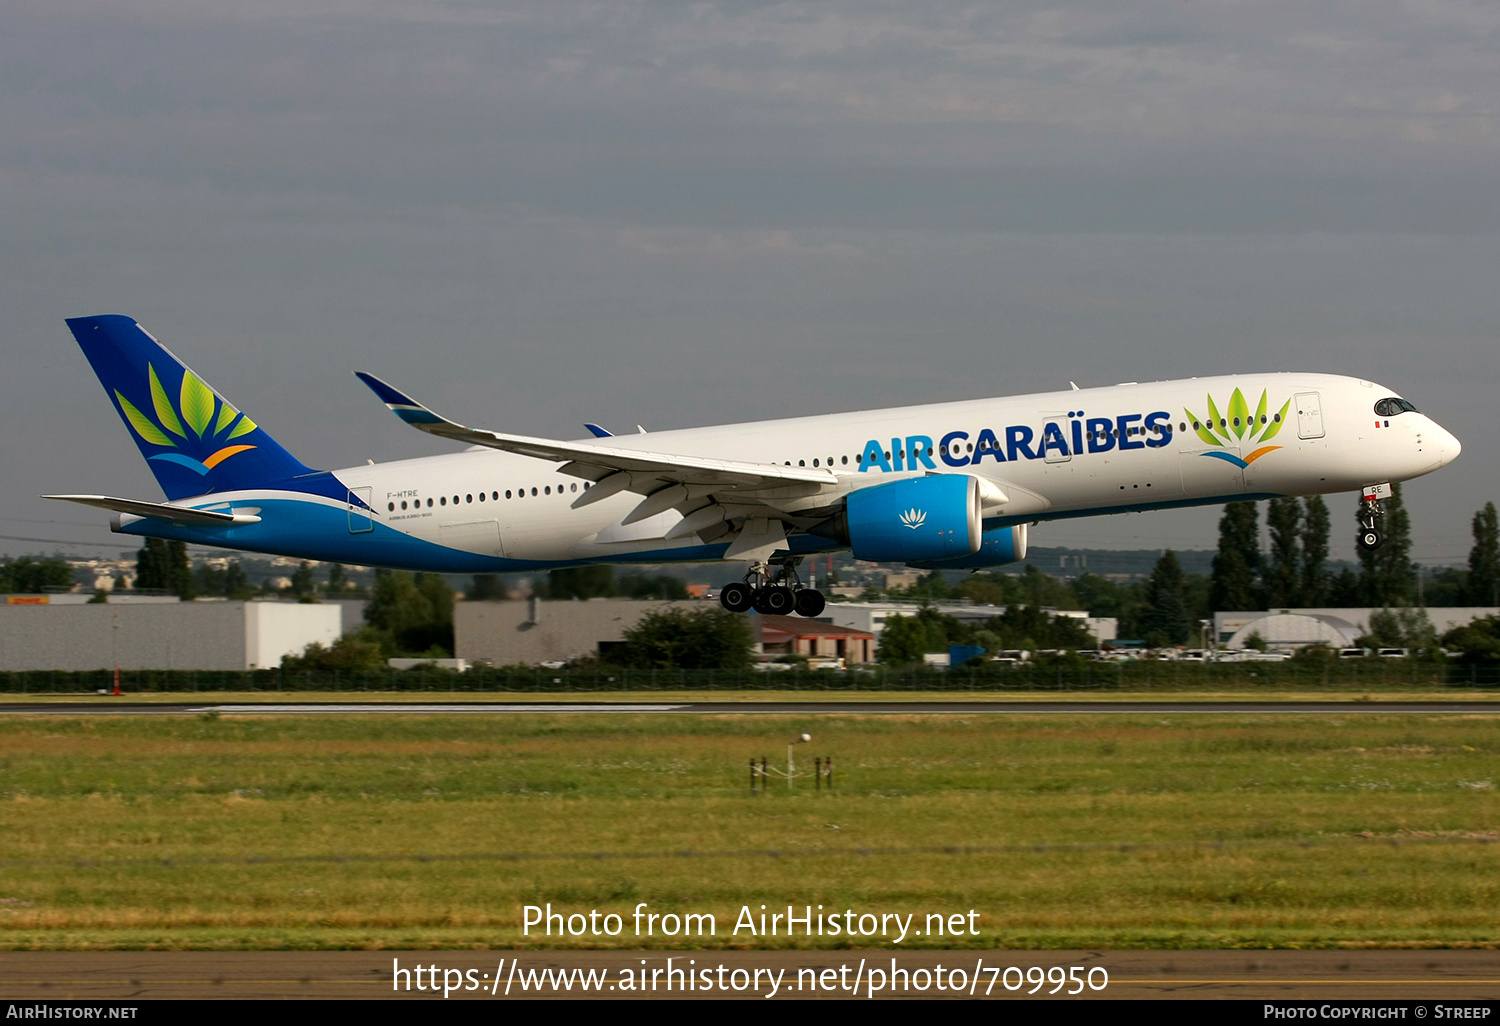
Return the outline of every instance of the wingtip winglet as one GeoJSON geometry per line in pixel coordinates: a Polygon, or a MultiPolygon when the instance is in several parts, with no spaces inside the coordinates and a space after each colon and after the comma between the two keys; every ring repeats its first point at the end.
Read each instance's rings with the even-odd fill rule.
{"type": "Polygon", "coordinates": [[[414,426],[450,424],[450,422],[377,377],[366,372],[356,371],[355,375],[373,391],[382,402],[386,404],[396,416],[405,422],[414,426]]]}
{"type": "Polygon", "coordinates": [[[417,402],[374,375],[361,371],[354,371],[355,375],[384,402],[389,405],[420,406],[417,402]]]}

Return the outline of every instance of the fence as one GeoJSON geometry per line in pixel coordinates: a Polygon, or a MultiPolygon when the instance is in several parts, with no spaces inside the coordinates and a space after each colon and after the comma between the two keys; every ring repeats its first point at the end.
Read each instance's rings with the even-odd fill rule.
{"type": "MultiPolygon", "coordinates": [[[[809,670],[788,663],[786,670],[643,670],[596,667],[554,670],[526,667],[475,667],[464,673],[427,668],[365,672],[135,670],[121,672],[122,689],[129,693],[278,692],[542,693],[656,691],[959,692],[1013,692],[1208,691],[1237,693],[1279,690],[1310,690],[1344,694],[1368,691],[1449,688],[1500,688],[1500,665],[1368,658],[1317,663],[1282,662],[1209,664],[1148,661],[1111,664],[1060,659],[1011,666],[981,665],[944,671],[882,666],[847,671],[809,670]]],[[[0,693],[25,694],[90,693],[113,688],[112,670],[88,671],[17,671],[0,673],[0,693]]]]}

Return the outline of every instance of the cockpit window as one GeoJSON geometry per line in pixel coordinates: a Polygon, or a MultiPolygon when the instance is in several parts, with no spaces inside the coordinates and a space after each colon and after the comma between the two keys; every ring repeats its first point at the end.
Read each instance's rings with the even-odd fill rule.
{"type": "Polygon", "coordinates": [[[1404,412],[1418,412],[1415,406],[1408,401],[1400,398],[1391,397],[1382,399],[1375,404],[1374,411],[1379,417],[1392,417],[1404,412]]]}

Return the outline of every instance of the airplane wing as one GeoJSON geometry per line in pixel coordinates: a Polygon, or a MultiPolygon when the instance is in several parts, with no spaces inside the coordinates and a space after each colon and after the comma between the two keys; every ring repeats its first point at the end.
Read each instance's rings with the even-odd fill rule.
{"type": "Polygon", "coordinates": [[[585,442],[569,442],[500,433],[468,427],[449,421],[372,375],[356,371],[357,375],[400,419],[426,433],[563,464],[562,472],[594,482],[596,486],[581,495],[574,505],[582,506],[625,490],[653,497],[671,487],[676,501],[662,504],[668,496],[658,499],[650,513],[639,509],[626,518],[627,523],[722,492],[733,492],[736,500],[753,499],[757,494],[793,487],[798,495],[817,494],[823,487],[837,485],[838,479],[831,470],[717,459],[615,447],[585,442]]]}
{"type": "Polygon", "coordinates": [[[99,495],[46,495],[42,498],[73,502],[107,510],[145,517],[155,517],[179,523],[228,526],[261,522],[258,515],[232,513],[195,509],[170,504],[128,499],[99,495]]]}

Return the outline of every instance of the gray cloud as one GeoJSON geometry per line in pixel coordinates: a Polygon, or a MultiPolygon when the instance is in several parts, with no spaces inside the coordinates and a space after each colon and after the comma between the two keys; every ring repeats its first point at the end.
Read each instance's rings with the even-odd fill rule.
{"type": "MultiPolygon", "coordinates": [[[[1432,559],[1466,553],[1468,514],[1491,497],[1500,462],[1483,441],[1500,314],[1493,285],[1500,229],[1495,187],[1498,10],[1471,3],[935,5],[278,3],[239,5],[168,2],[45,4],[23,0],[0,10],[0,284],[10,371],[0,393],[8,438],[0,463],[17,518],[55,515],[24,496],[61,488],[155,494],[60,319],[109,309],[134,314],[309,461],[329,465],[438,450],[385,416],[345,371],[376,369],[472,423],[573,436],[584,418],[661,427],[1107,382],[1271,367],[1359,372],[1406,392],[1469,444],[1459,467],[1412,486],[1421,553],[1432,559]]],[[[1042,531],[1071,541],[1213,543],[1213,512],[1107,519],[1042,531]]]]}

